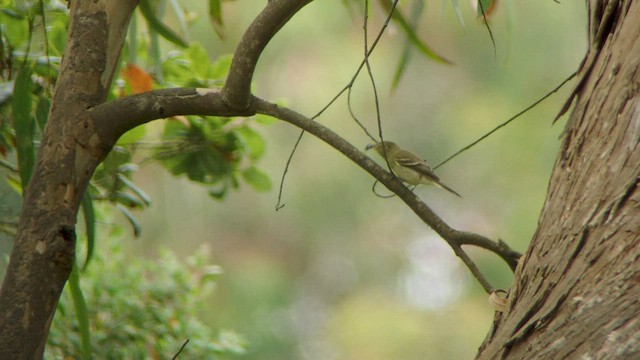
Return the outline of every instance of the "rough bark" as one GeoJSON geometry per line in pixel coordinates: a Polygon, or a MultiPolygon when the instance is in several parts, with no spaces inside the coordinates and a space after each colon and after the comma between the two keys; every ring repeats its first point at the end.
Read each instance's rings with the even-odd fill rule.
{"type": "Polygon", "coordinates": [[[496,315],[493,329],[480,349],[477,359],[640,359],[640,216],[640,147],[640,1],[608,1],[592,0],[589,4],[589,51],[580,69],[580,80],[571,99],[575,106],[565,129],[563,143],[552,174],[545,204],[531,245],[516,273],[516,279],[509,295],[509,311],[496,315]]]}
{"type": "Polygon", "coordinates": [[[137,0],[106,0],[102,1],[73,1],[70,11],[69,39],[53,98],[49,119],[41,143],[37,160],[29,186],[25,190],[24,202],[16,238],[0,296],[0,359],[33,359],[42,358],[47,336],[60,294],[74,264],[76,216],[81,198],[95,168],[105,155],[104,148],[97,146],[87,115],[87,109],[105,100],[117,63],[131,13],[137,4],[137,0]]]}

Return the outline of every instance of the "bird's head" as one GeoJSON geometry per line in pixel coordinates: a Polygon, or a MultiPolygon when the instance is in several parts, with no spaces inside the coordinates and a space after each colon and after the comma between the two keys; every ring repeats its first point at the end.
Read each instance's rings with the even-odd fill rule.
{"type": "Polygon", "coordinates": [[[381,141],[383,142],[378,142],[374,144],[368,144],[365,149],[368,150],[373,149],[380,154],[383,154],[383,147],[388,152],[392,150],[390,149],[397,148],[396,144],[390,141],[381,141]]]}

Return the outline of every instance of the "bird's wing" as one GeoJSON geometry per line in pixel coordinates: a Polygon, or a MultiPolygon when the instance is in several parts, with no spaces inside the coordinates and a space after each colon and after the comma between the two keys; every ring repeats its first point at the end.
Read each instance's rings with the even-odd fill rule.
{"type": "Polygon", "coordinates": [[[439,178],[427,164],[424,160],[420,158],[416,155],[408,151],[404,150],[400,150],[395,157],[395,161],[400,165],[405,167],[410,168],[417,172],[430,178],[437,182],[439,181],[439,178]]]}

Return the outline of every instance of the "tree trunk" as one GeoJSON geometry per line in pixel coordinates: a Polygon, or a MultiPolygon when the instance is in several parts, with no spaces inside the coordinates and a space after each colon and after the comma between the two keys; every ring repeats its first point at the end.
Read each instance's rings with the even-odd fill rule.
{"type": "Polygon", "coordinates": [[[24,202],[17,233],[5,279],[0,292],[0,359],[36,359],[42,357],[50,325],[54,315],[59,297],[68,278],[75,260],[75,225],[79,204],[91,175],[108,150],[95,136],[88,119],[87,109],[103,102],[106,98],[118,60],[130,17],[139,0],[103,0],[99,1],[72,1],[68,42],[54,94],[51,110],[31,180],[25,192],[24,202]]]}
{"type": "Polygon", "coordinates": [[[580,81],[568,103],[575,99],[575,107],[566,126],[563,143],[551,177],[547,197],[532,244],[518,269],[509,297],[509,311],[496,315],[493,329],[479,350],[478,359],[640,359],[640,218],[640,193],[638,189],[640,174],[640,1],[591,0],[589,4],[589,50],[579,72],[580,81]]]}

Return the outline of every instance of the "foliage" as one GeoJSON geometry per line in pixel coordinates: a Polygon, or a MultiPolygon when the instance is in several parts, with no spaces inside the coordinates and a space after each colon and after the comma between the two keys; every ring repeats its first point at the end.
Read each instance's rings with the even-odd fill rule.
{"type": "MultiPolygon", "coordinates": [[[[208,193],[215,199],[225,199],[230,189],[239,188],[240,179],[258,191],[271,190],[271,180],[255,165],[264,153],[266,144],[252,122],[231,118],[201,117],[190,116],[166,120],[162,138],[156,139],[147,135],[146,126],[141,126],[128,132],[98,168],[90,185],[89,194],[82,203],[85,220],[91,221],[91,208],[93,201],[107,201],[120,210],[129,221],[136,236],[141,233],[141,226],[130,210],[148,207],[152,200],[131,179],[138,167],[139,153],[150,145],[153,149],[152,159],[159,160],[173,175],[185,175],[191,180],[211,187],[208,193]]],[[[9,180],[18,192],[27,185],[34,162],[35,144],[39,141],[47,119],[51,95],[57,74],[60,58],[50,54],[62,54],[66,40],[65,28],[68,20],[66,9],[56,2],[34,2],[27,5],[14,5],[0,11],[2,50],[0,54],[2,63],[6,65],[0,75],[3,81],[0,85],[0,156],[4,167],[19,171],[9,175],[9,180]],[[36,42],[38,33],[44,38],[36,42]],[[17,166],[10,163],[17,157],[17,166]]],[[[123,63],[122,71],[109,98],[113,98],[160,87],[188,86],[193,87],[216,87],[222,84],[227,74],[231,59],[230,55],[222,55],[213,63],[206,51],[196,43],[189,46],[166,28],[149,8],[149,1],[140,9],[152,30],[147,36],[161,35],[185,49],[169,52],[166,58],[147,60],[162,62],[161,73],[153,74],[133,63],[123,63]]],[[[141,41],[139,32],[130,32],[128,42],[141,45],[134,52],[142,54],[149,53],[150,41],[141,41]]],[[[220,6],[213,1],[210,6],[220,6]]],[[[129,59],[139,57],[129,54],[129,59]]]]}
{"type": "MultiPolygon", "coordinates": [[[[214,187],[208,191],[214,199],[224,199],[230,189],[238,188],[242,180],[258,191],[268,191],[271,187],[270,179],[255,165],[264,153],[266,143],[250,122],[231,118],[199,117],[185,117],[167,121],[162,138],[155,139],[147,134],[146,126],[141,126],[125,134],[96,171],[81,204],[86,234],[85,269],[93,257],[96,238],[96,216],[94,209],[96,202],[108,203],[121,212],[129,222],[136,237],[141,234],[141,226],[131,210],[145,208],[151,204],[151,198],[131,179],[139,167],[140,158],[160,161],[174,175],[186,175],[193,181],[214,187]],[[145,144],[153,144],[150,155],[145,144]]],[[[9,170],[7,181],[19,194],[27,186],[35,160],[36,147],[42,136],[47,121],[53,91],[66,41],[66,29],[68,22],[68,8],[57,1],[42,1],[26,2],[4,1],[0,10],[0,130],[0,166],[9,170]]],[[[141,2],[140,10],[150,29],[148,33],[131,31],[127,42],[141,45],[129,53],[129,60],[146,53],[159,54],[156,48],[158,34],[184,50],[170,52],[166,58],[145,59],[153,64],[161,63],[160,73],[153,74],[133,62],[121,63],[122,70],[110,95],[110,99],[156,88],[178,86],[214,87],[222,84],[227,74],[231,58],[225,54],[213,63],[205,50],[197,45],[188,46],[187,42],[161,22],[148,0],[141,2]]],[[[80,326],[72,326],[78,333],[62,332],[69,338],[52,340],[58,346],[68,346],[62,353],[89,354],[91,345],[113,337],[94,326],[95,334],[92,342],[86,319],[89,311],[97,311],[92,306],[103,305],[112,310],[128,310],[118,306],[84,299],[76,267],[69,282],[73,296],[61,305],[62,314],[77,314],[80,326]],[[76,341],[82,342],[83,353],[76,341]]],[[[236,342],[234,335],[222,333],[218,345],[197,340],[190,342],[189,348],[223,353],[236,342]]],[[[173,326],[179,313],[173,314],[165,309],[166,314],[151,314],[149,318],[142,318],[132,326],[142,332],[146,321],[170,320],[161,316],[172,316],[173,326]]],[[[204,326],[196,322],[188,326],[181,325],[181,333],[172,328],[172,334],[181,335],[204,326]]],[[[132,291],[121,286],[109,301],[117,302],[116,295],[123,296],[132,291]]],[[[132,340],[128,351],[139,345],[140,339],[130,334],[132,340]]],[[[176,287],[184,293],[196,295],[183,289],[186,283],[177,283],[176,287]]],[[[141,264],[138,271],[147,271],[151,264],[141,264]]],[[[179,297],[186,307],[194,305],[179,297]]],[[[211,7],[219,7],[219,3],[211,2],[211,7]]],[[[159,343],[160,350],[169,344],[159,343]]],[[[196,332],[205,336],[205,330],[196,332]]]]}
{"type": "MultiPolygon", "coordinates": [[[[247,183],[258,191],[267,191],[271,189],[271,183],[268,177],[253,164],[263,156],[266,146],[265,141],[247,120],[231,118],[187,116],[173,119],[165,124],[162,139],[163,146],[158,147],[155,155],[173,175],[186,175],[190,180],[212,186],[208,194],[217,199],[224,198],[230,188],[237,188],[239,184],[238,175],[247,183]]],[[[171,84],[198,87],[210,87],[220,83],[227,73],[231,58],[227,56],[223,56],[213,63],[209,61],[206,51],[199,45],[192,45],[183,52],[174,52],[163,65],[164,79],[171,84]]]]}
{"type": "MultiPolygon", "coordinates": [[[[94,257],[92,263],[82,275],[80,280],[87,305],[92,340],[91,345],[93,353],[108,359],[136,359],[169,358],[176,353],[182,344],[189,338],[189,342],[181,355],[185,358],[213,359],[221,355],[243,354],[244,350],[244,340],[234,332],[224,330],[217,333],[200,319],[203,313],[212,311],[208,303],[215,288],[215,282],[221,272],[220,268],[212,264],[207,248],[201,248],[192,256],[183,261],[167,250],[160,250],[158,260],[129,259],[122,245],[122,239],[112,236],[94,257]]],[[[46,359],[68,358],[82,353],[82,345],[76,312],[71,291],[67,288],[61,298],[48,341],[46,359]]]]}

